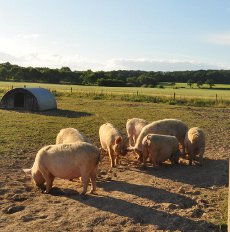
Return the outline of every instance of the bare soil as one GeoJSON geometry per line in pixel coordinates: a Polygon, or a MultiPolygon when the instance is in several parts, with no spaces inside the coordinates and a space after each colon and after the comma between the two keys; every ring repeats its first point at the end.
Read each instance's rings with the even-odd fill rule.
{"type": "Polygon", "coordinates": [[[182,159],[180,164],[172,166],[169,161],[158,167],[148,167],[144,169],[139,165],[132,154],[122,159],[119,166],[111,170],[109,166],[109,158],[105,156],[99,166],[97,185],[98,189],[96,195],[88,194],[85,200],[79,194],[82,186],[78,180],[71,181],[67,180],[55,179],[52,194],[44,194],[38,189],[34,188],[30,178],[24,175],[22,168],[28,168],[32,166],[34,154],[23,153],[19,156],[12,156],[0,160],[0,231],[97,231],[146,231],[219,231],[227,229],[219,226],[216,222],[221,219],[222,193],[227,191],[228,177],[228,157],[230,149],[228,141],[230,128],[229,117],[230,110],[224,110],[218,117],[211,115],[209,110],[197,111],[197,114],[202,114],[205,120],[213,120],[213,126],[206,129],[207,139],[204,166],[200,167],[196,165],[189,166],[188,161],[182,159]]]}

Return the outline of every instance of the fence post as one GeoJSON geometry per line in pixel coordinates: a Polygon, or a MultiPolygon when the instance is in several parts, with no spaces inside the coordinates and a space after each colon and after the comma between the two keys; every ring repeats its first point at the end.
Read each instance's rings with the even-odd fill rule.
{"type": "Polygon", "coordinates": [[[216,93],[216,104],[218,101],[218,97],[216,93]]]}
{"type": "Polygon", "coordinates": [[[175,100],[176,99],[176,95],[174,91],[174,95],[173,99],[175,100]]]}
{"type": "Polygon", "coordinates": [[[138,95],[138,90],[137,92],[137,97],[138,95]]]}
{"type": "Polygon", "coordinates": [[[72,92],[72,86],[71,88],[71,94],[72,92]]]}

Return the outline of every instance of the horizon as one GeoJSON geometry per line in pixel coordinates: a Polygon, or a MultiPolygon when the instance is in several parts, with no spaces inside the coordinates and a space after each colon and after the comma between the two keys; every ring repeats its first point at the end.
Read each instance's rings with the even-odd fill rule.
{"type": "Polygon", "coordinates": [[[0,45],[0,63],[9,63],[23,67],[39,67],[56,68],[67,67],[75,71],[83,71],[87,70],[100,71],[135,70],[160,72],[209,70],[230,70],[230,31],[229,27],[230,1],[206,0],[201,1],[195,0],[173,0],[165,0],[160,2],[156,0],[124,0],[109,1],[103,0],[81,0],[75,1],[51,0],[47,2],[43,0],[37,2],[26,0],[17,1],[13,0],[7,1],[0,0],[1,5],[0,12],[2,19],[0,23],[1,28],[0,45]]]}

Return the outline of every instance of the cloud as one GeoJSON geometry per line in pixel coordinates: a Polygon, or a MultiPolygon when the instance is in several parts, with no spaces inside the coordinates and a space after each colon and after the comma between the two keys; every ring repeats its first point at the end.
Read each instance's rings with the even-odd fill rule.
{"type": "Polygon", "coordinates": [[[210,35],[207,40],[210,43],[220,45],[230,46],[230,32],[226,32],[228,33],[222,33],[218,34],[210,35]]]}
{"type": "Polygon", "coordinates": [[[86,57],[81,56],[77,54],[73,55],[63,55],[56,53],[53,54],[51,53],[34,52],[23,55],[17,56],[10,54],[0,52],[0,63],[8,62],[22,66],[27,67],[27,66],[38,67],[60,68],[64,66],[68,66],[73,70],[85,70],[90,69],[94,71],[103,70],[107,71],[114,70],[134,70],[157,71],[179,71],[209,69],[225,69],[229,68],[222,65],[212,64],[201,62],[194,60],[187,60],[183,59],[179,60],[171,59],[166,60],[148,59],[144,58],[130,59],[121,58],[117,59],[110,59],[103,61],[98,61],[90,59],[86,57]]]}
{"type": "Polygon", "coordinates": [[[108,64],[105,67],[106,70],[117,70],[121,69],[132,70],[136,70],[157,71],[182,71],[190,70],[211,69],[220,69],[224,66],[209,64],[192,60],[168,60],[146,59],[113,59],[109,61],[108,60],[108,64]]]}
{"type": "Polygon", "coordinates": [[[36,39],[40,37],[40,34],[34,33],[30,34],[20,34],[16,35],[16,38],[23,39],[28,39],[26,40],[31,39],[36,39]]]}

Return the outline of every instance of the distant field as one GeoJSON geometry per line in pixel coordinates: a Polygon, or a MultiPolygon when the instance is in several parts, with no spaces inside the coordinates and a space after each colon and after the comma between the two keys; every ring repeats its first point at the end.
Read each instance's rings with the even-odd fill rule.
{"type": "Polygon", "coordinates": [[[71,91],[71,87],[73,92],[90,92],[110,94],[132,94],[136,95],[137,94],[155,96],[162,96],[171,97],[175,94],[177,98],[194,98],[211,99],[215,99],[217,94],[218,99],[230,100],[230,90],[225,90],[228,88],[230,89],[230,85],[222,85],[216,84],[211,90],[205,85],[200,89],[195,86],[195,84],[193,88],[189,88],[186,83],[177,83],[174,87],[167,85],[163,88],[154,88],[132,87],[110,87],[88,86],[69,85],[45,84],[38,83],[12,82],[0,82],[0,89],[4,89],[9,90],[13,87],[40,87],[47,88],[53,91],[54,90],[62,92],[71,91]]]}

